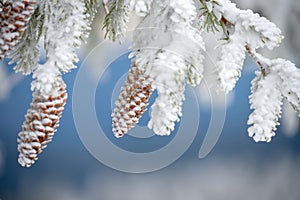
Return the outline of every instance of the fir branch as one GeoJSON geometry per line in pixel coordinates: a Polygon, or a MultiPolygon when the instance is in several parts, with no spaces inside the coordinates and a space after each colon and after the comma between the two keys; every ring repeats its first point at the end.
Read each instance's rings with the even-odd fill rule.
{"type": "Polygon", "coordinates": [[[151,108],[151,118],[147,126],[159,135],[170,135],[175,126],[175,123],[179,121],[182,114],[182,104],[184,100],[185,81],[187,80],[194,85],[199,84],[202,78],[203,67],[202,62],[204,58],[203,53],[205,49],[200,32],[195,31],[192,26],[193,22],[196,17],[196,10],[193,1],[184,2],[177,0],[173,1],[166,1],[162,2],[154,1],[150,12],[141,23],[134,35],[133,53],[136,64],[140,67],[145,69],[145,73],[150,76],[152,83],[152,87],[157,90],[158,96],[151,108]],[[191,52],[190,48],[196,50],[191,52]],[[158,20],[155,21],[151,20],[154,18],[158,20]],[[147,47],[157,47],[153,49],[147,47]]]}
{"type": "MultiPolygon", "coordinates": [[[[248,133],[256,142],[263,141],[270,142],[275,133],[281,113],[282,102],[285,97],[300,116],[300,71],[292,62],[282,59],[268,59],[257,53],[257,49],[266,47],[272,49],[280,45],[282,38],[280,29],[273,23],[250,10],[242,10],[229,0],[199,0],[202,5],[199,18],[200,30],[195,30],[196,8],[193,0],[167,0],[163,1],[155,0],[108,0],[101,0],[106,13],[103,29],[106,31],[105,37],[113,41],[123,42],[126,33],[129,14],[132,10],[137,16],[144,17],[134,33],[132,52],[134,65],[130,71],[126,82],[116,103],[116,108],[113,113],[113,131],[116,137],[121,137],[136,124],[145,111],[152,91],[157,90],[158,96],[151,108],[151,118],[147,126],[159,135],[170,135],[182,115],[182,105],[185,98],[184,94],[186,82],[194,86],[199,85],[203,77],[203,64],[205,48],[200,31],[210,32],[223,31],[222,38],[224,43],[220,46],[220,56],[216,66],[221,90],[228,92],[234,88],[240,76],[244,60],[247,52],[251,56],[260,68],[252,82],[250,100],[252,112],[248,121],[249,126],[248,133]]],[[[52,138],[57,128],[67,97],[66,86],[62,79],[62,74],[76,67],[74,63],[78,61],[76,50],[86,39],[94,16],[97,10],[97,0],[40,0],[35,11],[33,5],[36,0],[0,1],[0,60],[13,51],[11,64],[16,62],[15,71],[20,71],[26,74],[33,72],[33,80],[31,86],[33,97],[31,105],[27,112],[23,126],[18,138],[19,162],[22,166],[29,167],[37,160],[37,156],[52,138]],[[38,64],[39,50],[39,41],[43,37],[46,54],[46,60],[44,64],[38,64]]]]}
{"type": "MultiPolygon", "coordinates": [[[[218,10],[222,10],[220,20],[221,25],[224,29],[225,36],[227,33],[227,43],[221,45],[221,56],[217,64],[217,70],[220,82],[220,86],[219,88],[227,93],[234,88],[236,82],[240,76],[241,71],[245,57],[245,50],[255,60],[260,67],[263,75],[266,75],[266,69],[261,61],[258,60],[254,53],[256,48],[262,48],[266,46],[271,49],[279,45],[282,39],[281,32],[276,26],[265,18],[258,15],[249,10],[239,10],[234,4],[227,0],[221,0],[219,4],[222,8],[218,10]],[[237,48],[241,54],[232,55],[237,52],[237,48]],[[227,19],[231,21],[230,23],[227,19]]],[[[206,8],[212,12],[216,12],[211,5],[211,9],[206,8]]]]}
{"type": "Polygon", "coordinates": [[[237,82],[241,75],[241,71],[246,57],[245,50],[245,42],[241,35],[240,36],[237,32],[236,34],[230,35],[228,41],[224,44],[221,47],[220,53],[220,57],[216,65],[218,75],[220,84],[218,88],[222,91],[224,91],[227,93],[231,91],[235,86],[237,82]]]}
{"type": "Polygon", "coordinates": [[[256,72],[256,78],[252,82],[251,93],[250,98],[251,108],[255,110],[249,115],[248,125],[253,125],[248,128],[249,136],[253,138],[256,142],[270,142],[272,137],[275,136],[276,126],[280,124],[278,121],[281,116],[281,112],[282,102],[283,101],[280,88],[280,82],[277,81],[280,79],[276,73],[270,73],[264,76],[263,76],[261,72],[256,72]]]}
{"type": "Polygon", "coordinates": [[[50,2],[45,2],[45,25],[44,23],[45,46],[47,61],[54,62],[56,67],[57,67],[63,72],[67,72],[76,67],[73,63],[78,62],[78,58],[75,51],[86,39],[88,35],[88,31],[90,30],[89,24],[89,18],[86,13],[85,7],[83,1],[79,0],[71,0],[67,1],[63,0],[54,0],[50,2]]]}
{"type": "Polygon", "coordinates": [[[254,13],[250,10],[240,10],[238,15],[237,18],[237,22],[235,22],[239,24],[245,29],[243,33],[254,33],[258,36],[254,38],[252,34],[248,36],[248,34],[244,34],[247,39],[248,44],[254,49],[266,47],[271,50],[279,46],[283,38],[282,34],[281,36],[281,31],[276,25],[265,18],[264,17],[260,17],[258,14],[254,13]]]}
{"type": "MultiPolygon", "coordinates": [[[[18,144],[19,156],[19,162],[22,166],[29,167],[38,159],[36,158],[51,140],[58,127],[59,120],[62,115],[67,96],[66,90],[66,86],[61,77],[61,74],[70,70],[76,66],[72,63],[78,60],[75,50],[84,40],[87,36],[91,19],[83,1],[79,0],[58,0],[46,1],[39,2],[42,5],[40,11],[43,16],[44,22],[42,27],[46,54],[46,62],[37,66],[33,72],[33,80],[31,86],[33,93],[33,98],[31,106],[26,115],[22,130],[19,134],[18,144]]],[[[36,37],[40,36],[39,32],[36,37]]]]}
{"type": "Polygon", "coordinates": [[[186,75],[187,79],[187,83],[194,87],[200,84],[203,78],[203,67],[202,65],[200,69],[191,64],[187,62],[186,64],[187,68],[186,75]]]}
{"type": "Polygon", "coordinates": [[[187,34],[189,40],[185,40],[186,44],[194,51],[186,51],[182,53],[185,58],[187,67],[186,75],[187,81],[187,83],[194,87],[200,84],[203,78],[203,74],[204,68],[203,63],[205,58],[204,55],[205,51],[206,51],[204,42],[200,31],[198,31],[193,28],[186,32],[188,32],[192,34],[187,34]],[[190,41],[191,43],[187,42],[190,41]]]}
{"type": "Polygon", "coordinates": [[[15,47],[19,42],[23,34],[27,27],[27,24],[35,10],[36,0],[24,0],[14,1],[11,0],[3,2],[1,7],[0,18],[0,60],[1,60],[10,55],[15,49],[15,47]]]}
{"type": "Polygon", "coordinates": [[[152,72],[149,76],[154,80],[152,84],[153,88],[157,89],[158,95],[154,103],[151,108],[151,118],[148,124],[148,127],[153,130],[156,134],[161,135],[170,135],[174,129],[175,123],[179,121],[182,114],[182,105],[185,98],[184,94],[185,88],[185,71],[186,65],[183,59],[171,53],[162,51],[158,54],[153,64],[152,72]],[[162,70],[161,68],[165,68],[162,70]]]}
{"type": "Polygon", "coordinates": [[[124,40],[125,34],[126,34],[127,26],[127,24],[129,20],[128,14],[129,16],[129,6],[126,0],[112,0],[108,2],[108,5],[109,11],[105,18],[103,29],[105,29],[105,38],[107,38],[113,41],[114,41],[118,40],[121,44],[124,40]]]}
{"type": "Polygon", "coordinates": [[[15,50],[10,57],[12,59],[9,64],[17,63],[14,69],[17,72],[23,72],[24,76],[29,74],[34,70],[37,65],[39,60],[40,50],[38,44],[40,40],[42,33],[43,29],[42,31],[44,20],[44,13],[40,10],[44,8],[41,8],[42,4],[38,4],[38,6],[36,9],[29,22],[27,28],[23,34],[23,35],[19,43],[16,47],[15,50]]]}
{"type": "Polygon", "coordinates": [[[247,44],[246,48],[249,54],[257,63],[260,66],[261,72],[257,72],[258,76],[252,81],[252,94],[250,97],[250,103],[256,102],[256,107],[251,107],[255,109],[249,118],[249,124],[254,124],[248,129],[249,133],[249,136],[253,137],[255,141],[265,141],[269,142],[271,139],[271,137],[275,135],[276,125],[279,125],[278,120],[281,116],[281,106],[283,103],[283,97],[287,100],[300,117],[300,82],[299,84],[300,76],[300,70],[294,64],[289,61],[280,58],[276,59],[269,59],[259,54],[254,50],[252,50],[247,44]],[[270,87],[272,86],[272,89],[268,88],[264,88],[266,94],[269,95],[268,99],[264,98],[262,94],[263,89],[261,89],[261,92],[257,94],[256,93],[259,89],[259,82],[260,80],[270,87]],[[268,110],[269,109],[276,109],[276,112],[268,110]],[[258,105],[263,106],[257,109],[258,105]],[[280,98],[279,96],[278,92],[280,93],[280,98]],[[266,115],[267,112],[270,115],[266,115]]]}
{"type": "Polygon", "coordinates": [[[98,4],[98,0],[84,0],[86,10],[85,14],[87,15],[88,13],[89,21],[92,21],[94,17],[97,12],[98,4]]]}
{"type": "Polygon", "coordinates": [[[209,1],[204,0],[200,0],[200,3],[202,4],[202,8],[201,6],[200,10],[202,12],[199,17],[204,23],[203,24],[203,28],[206,29],[207,32],[219,32],[222,27],[221,16],[222,18],[222,13],[219,11],[216,12],[217,8],[221,8],[221,6],[219,2],[214,0],[207,0],[209,1]]]}
{"type": "Polygon", "coordinates": [[[271,61],[270,68],[271,71],[274,71],[274,73],[277,73],[280,78],[282,82],[282,84],[280,84],[280,88],[283,96],[291,105],[293,108],[298,114],[300,117],[300,69],[295,66],[292,62],[279,58],[280,59],[275,59],[271,61]]]}

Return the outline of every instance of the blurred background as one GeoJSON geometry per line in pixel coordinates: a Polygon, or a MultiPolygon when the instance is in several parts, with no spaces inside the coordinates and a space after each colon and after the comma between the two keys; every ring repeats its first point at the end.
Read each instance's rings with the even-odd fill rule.
{"type": "MultiPolygon", "coordinates": [[[[284,105],[283,117],[276,135],[269,144],[262,143],[256,144],[247,134],[247,120],[251,111],[249,107],[250,83],[257,67],[249,57],[246,61],[242,76],[234,92],[230,94],[228,99],[226,120],[221,137],[215,147],[209,155],[203,159],[198,159],[198,152],[207,131],[211,115],[209,101],[206,93],[202,86],[194,89],[199,98],[200,114],[199,130],[193,143],[183,156],[171,165],[161,170],[145,174],[130,174],[117,171],[104,165],[93,157],[86,149],[80,140],[75,127],[72,112],[72,95],[74,82],[78,68],[63,76],[68,86],[69,98],[58,130],[53,140],[39,157],[38,162],[28,169],[21,167],[17,162],[17,135],[20,131],[26,111],[31,101],[30,83],[32,79],[13,72],[12,67],[7,65],[8,59],[0,64],[0,200],[16,199],[29,200],[46,199],[44,200],[111,199],[138,200],[143,199],[178,199],[200,200],[232,199],[295,200],[300,199],[300,148],[299,119],[293,110],[288,105],[284,105]]],[[[300,67],[300,5],[297,0],[236,0],[238,6],[245,9],[250,8],[273,21],[282,29],[285,38],[281,47],[271,52],[263,52],[267,56],[287,58],[300,67]]],[[[116,54],[116,59],[109,67],[105,81],[106,85],[99,86],[95,95],[97,115],[100,123],[107,135],[111,134],[110,102],[116,80],[122,77],[130,67],[130,61],[127,54],[122,55],[116,54]]],[[[90,53],[103,39],[102,25],[103,19],[103,12],[100,6],[89,42],[79,52],[82,62],[90,53]]],[[[157,136],[148,139],[146,147],[130,141],[130,137],[119,140],[109,137],[112,142],[137,152],[142,152],[147,148],[157,148],[170,142],[173,137],[163,138],[157,136]]],[[[94,75],[102,67],[107,55],[115,52],[107,52],[106,49],[97,48],[99,55],[93,62],[98,63],[95,68],[90,68],[90,77],[97,79],[94,75]]],[[[149,116],[147,112],[141,121],[141,126],[145,126],[149,116]]],[[[137,20],[133,19],[130,25],[130,29],[135,26],[137,20]]],[[[213,61],[209,59],[207,69],[213,61]]],[[[211,53],[211,59],[215,56],[211,53]]]]}

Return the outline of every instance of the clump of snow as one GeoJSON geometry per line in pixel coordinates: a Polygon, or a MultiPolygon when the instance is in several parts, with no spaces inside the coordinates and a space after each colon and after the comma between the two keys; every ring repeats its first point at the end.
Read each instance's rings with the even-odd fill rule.
{"type": "Polygon", "coordinates": [[[276,126],[280,124],[278,121],[281,116],[281,110],[283,98],[281,94],[280,87],[281,82],[278,82],[279,78],[276,73],[271,73],[264,75],[260,72],[256,72],[256,78],[252,81],[252,85],[251,89],[252,93],[250,97],[251,109],[255,110],[249,115],[248,125],[252,126],[248,128],[249,136],[252,137],[256,142],[263,141],[270,142],[272,137],[275,136],[276,126]]]}

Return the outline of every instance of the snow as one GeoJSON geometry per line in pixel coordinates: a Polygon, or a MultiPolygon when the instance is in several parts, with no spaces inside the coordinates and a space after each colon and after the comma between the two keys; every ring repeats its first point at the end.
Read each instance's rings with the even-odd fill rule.
{"type": "Polygon", "coordinates": [[[216,65],[218,76],[220,83],[219,91],[224,91],[227,93],[233,89],[241,75],[241,72],[246,56],[245,42],[243,37],[242,36],[239,32],[236,32],[230,36],[229,37],[228,41],[219,48],[221,48],[220,53],[220,57],[216,65]]]}
{"type": "Polygon", "coordinates": [[[283,38],[282,34],[281,36],[281,31],[276,25],[265,18],[253,13],[253,11],[249,10],[240,10],[238,15],[237,18],[237,23],[241,24],[244,29],[243,33],[250,32],[255,33],[255,37],[254,37],[247,39],[247,43],[250,44],[256,49],[257,48],[262,48],[265,46],[269,49],[271,50],[279,46],[283,38]]]}
{"type": "Polygon", "coordinates": [[[196,18],[196,8],[193,1],[184,1],[177,0],[173,1],[153,1],[152,6],[149,13],[139,25],[134,34],[133,52],[131,56],[135,55],[134,61],[141,68],[146,70],[145,74],[149,75],[152,80],[152,87],[157,90],[158,96],[151,108],[151,118],[147,126],[159,135],[169,135],[182,114],[181,109],[182,103],[184,99],[185,79],[189,80],[190,84],[195,85],[200,84],[202,77],[203,67],[202,63],[204,59],[203,54],[205,50],[204,44],[200,32],[193,27],[193,22],[196,18]],[[152,49],[143,47],[154,47],[152,49]],[[164,27],[168,27],[166,31],[164,27]],[[156,20],[152,20],[154,17],[156,20]]]}
{"type": "Polygon", "coordinates": [[[256,77],[252,82],[252,87],[251,89],[252,93],[250,97],[251,109],[255,110],[249,115],[248,125],[252,125],[248,129],[249,136],[253,138],[256,142],[270,142],[272,137],[275,136],[276,125],[280,125],[278,121],[281,116],[281,110],[283,98],[281,94],[280,87],[281,83],[277,73],[270,73],[265,76],[261,73],[257,71],[256,77]]]}
{"type": "MultiPolygon", "coordinates": [[[[147,126],[159,135],[170,135],[182,115],[182,104],[185,98],[184,94],[186,82],[194,86],[201,84],[203,77],[203,65],[205,46],[202,36],[203,26],[205,20],[213,16],[213,25],[223,23],[223,28],[219,27],[222,33],[220,47],[220,54],[215,71],[218,75],[219,89],[227,93],[233,90],[240,76],[247,51],[259,65],[261,72],[257,72],[256,77],[252,82],[250,101],[253,111],[248,120],[249,127],[248,131],[250,136],[257,142],[262,141],[270,142],[275,133],[281,113],[282,102],[284,97],[300,115],[300,71],[292,62],[282,59],[268,59],[256,54],[256,50],[266,47],[271,50],[280,45],[283,38],[281,31],[274,23],[250,10],[242,10],[229,0],[214,0],[201,1],[205,7],[207,16],[198,17],[199,11],[192,0],[168,0],[164,1],[126,0],[112,0],[107,2],[110,10],[105,21],[106,36],[112,40],[123,41],[126,33],[129,13],[133,12],[138,16],[143,18],[134,33],[131,57],[142,72],[141,84],[135,82],[136,77],[129,77],[127,85],[121,89],[125,90],[131,85],[133,90],[148,86],[147,76],[151,82],[151,89],[157,89],[158,96],[151,108],[151,118],[147,126]]],[[[30,18],[34,8],[30,6],[23,11],[25,7],[24,3],[17,1],[13,3],[19,13],[10,15],[14,18],[13,25],[3,21],[0,40],[1,47],[0,58],[5,56],[3,52],[10,51],[15,48],[11,63],[17,62],[15,71],[20,71],[26,74],[33,73],[33,80],[31,87],[33,98],[43,102],[61,95],[60,89],[65,88],[61,75],[76,67],[74,63],[79,61],[75,51],[87,36],[87,32],[90,28],[89,13],[87,15],[83,0],[56,0],[54,1],[42,1],[38,3],[40,15],[28,23],[27,30],[25,26],[30,18]],[[39,63],[39,40],[46,50],[46,58],[44,63],[39,63]],[[18,27],[18,31],[7,31],[18,27]],[[25,31],[19,42],[20,34],[25,31]],[[36,37],[40,33],[42,39],[36,37]]],[[[64,99],[34,104],[25,117],[30,123],[23,125],[24,131],[19,134],[20,138],[35,139],[39,136],[45,136],[44,131],[49,132],[49,142],[59,124],[53,127],[47,126],[61,117],[55,113],[62,111],[64,99]],[[38,113],[44,108],[52,114],[38,113]]],[[[145,94],[139,93],[131,103],[127,103],[126,95],[116,103],[116,111],[121,111],[113,116],[113,120],[119,120],[120,129],[113,128],[119,133],[128,131],[129,126],[138,121],[137,113],[143,110],[148,104],[140,99],[147,98],[145,94]]],[[[19,163],[23,166],[30,166],[36,158],[32,148],[42,146],[36,142],[28,143],[18,139],[20,151],[19,163]]],[[[1,93],[6,90],[1,83],[1,93]]]]}
{"type": "Polygon", "coordinates": [[[130,11],[130,1],[124,0],[110,0],[112,1],[108,1],[107,7],[108,5],[109,12],[106,16],[104,24],[104,27],[106,31],[106,33],[105,37],[106,37],[113,41],[119,41],[120,43],[124,42],[124,38],[127,30],[127,24],[129,20],[128,16],[130,11]]]}
{"type": "Polygon", "coordinates": [[[275,70],[273,71],[278,74],[282,81],[282,83],[280,87],[282,94],[292,106],[295,109],[300,117],[300,69],[295,66],[294,64],[289,61],[282,59],[278,58],[280,59],[276,59],[272,60],[271,65],[271,70],[275,70]]]}
{"type": "Polygon", "coordinates": [[[43,119],[41,123],[44,125],[44,126],[49,124],[52,125],[52,120],[46,118],[44,119],[43,119]]]}

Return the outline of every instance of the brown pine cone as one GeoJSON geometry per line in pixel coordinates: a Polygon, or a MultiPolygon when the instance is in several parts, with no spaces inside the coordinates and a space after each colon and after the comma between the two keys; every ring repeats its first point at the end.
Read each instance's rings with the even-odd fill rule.
{"type": "Polygon", "coordinates": [[[142,115],[146,110],[150,96],[152,92],[151,82],[149,76],[145,75],[143,70],[138,68],[134,62],[131,68],[128,73],[128,78],[124,85],[121,89],[121,93],[118,99],[115,103],[115,108],[112,115],[112,124],[113,128],[112,129],[116,137],[121,137],[137,124],[142,115]]]}
{"type": "Polygon", "coordinates": [[[16,1],[8,0],[4,0],[0,5],[0,60],[4,59],[13,49],[19,41],[23,33],[26,29],[27,22],[29,21],[35,9],[36,0],[20,0],[16,1]]]}
{"type": "Polygon", "coordinates": [[[33,100],[31,104],[31,108],[27,112],[25,116],[25,121],[22,127],[23,130],[19,133],[18,144],[19,157],[18,161],[22,167],[30,167],[38,159],[37,156],[41,153],[43,149],[47,147],[47,143],[51,141],[59,125],[59,121],[62,115],[67,99],[66,84],[60,79],[58,80],[61,81],[60,87],[53,91],[53,94],[46,98],[40,95],[38,91],[33,92],[33,100]]]}

